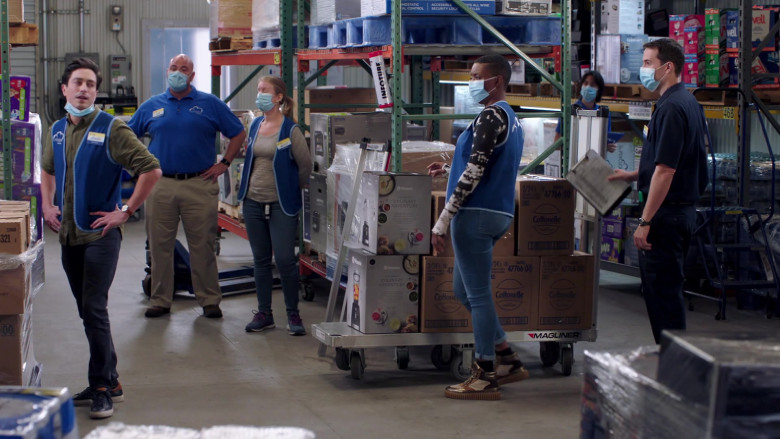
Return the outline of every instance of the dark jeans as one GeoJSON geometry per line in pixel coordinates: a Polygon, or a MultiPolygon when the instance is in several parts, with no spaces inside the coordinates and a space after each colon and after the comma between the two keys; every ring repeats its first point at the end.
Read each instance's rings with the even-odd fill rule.
{"type": "Polygon", "coordinates": [[[243,205],[243,213],[248,237],[254,260],[254,272],[258,302],[258,311],[267,313],[271,313],[273,279],[272,274],[272,255],[280,275],[287,313],[298,312],[299,290],[299,271],[295,254],[295,246],[298,230],[298,217],[285,215],[278,202],[272,203],[259,203],[247,198],[243,205]],[[265,206],[269,206],[269,215],[266,219],[265,206]]]}
{"type": "Polygon", "coordinates": [[[653,218],[648,238],[648,242],[652,245],[652,250],[639,252],[642,291],[645,301],[655,341],[659,343],[662,330],[671,329],[686,329],[685,305],[683,295],[684,271],[684,263],[696,222],[696,212],[694,206],[662,206],[653,218]]]}
{"type": "Polygon", "coordinates": [[[117,229],[112,229],[102,238],[84,245],[70,246],[62,246],[62,263],[78,308],[79,315],[83,322],[90,352],[88,375],[89,384],[92,388],[101,387],[112,387],[117,382],[118,374],[116,369],[117,358],[111,334],[109,318],[107,307],[109,289],[113,281],[117,264],[121,242],[121,232],[117,229]]]}

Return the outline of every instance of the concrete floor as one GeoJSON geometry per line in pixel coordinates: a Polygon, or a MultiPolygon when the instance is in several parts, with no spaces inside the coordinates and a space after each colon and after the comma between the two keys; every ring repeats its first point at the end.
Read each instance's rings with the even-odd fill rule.
{"type": "MultiPolygon", "coordinates": [[[[444,387],[455,382],[449,373],[437,371],[430,361],[430,348],[413,348],[409,370],[398,370],[390,348],[367,349],[367,367],[363,380],[355,380],[334,365],[332,349],[324,358],[317,355],[318,342],[310,336],[290,337],[281,323],[276,330],[249,334],[243,330],[257,305],[254,294],[227,297],[222,301],[223,320],[205,319],[192,296],[178,294],[171,315],[152,320],[142,317],[147,301],[139,286],[144,274],[144,235],[142,222],[128,223],[117,273],[110,294],[110,315],[126,402],[115,404],[114,417],[99,421],[90,420],[87,408],[77,408],[77,421],[81,435],[114,420],[128,424],[159,424],[194,428],[230,424],[265,426],[276,425],[304,427],[315,432],[318,438],[361,438],[394,435],[428,438],[485,438],[489,437],[572,438],[579,436],[580,400],[584,350],[628,349],[653,342],[636,278],[604,272],[598,297],[598,341],[576,343],[573,373],[568,377],[561,376],[560,367],[542,368],[536,342],[516,345],[532,375],[530,379],[503,387],[501,402],[456,401],[443,398],[444,387]]],[[[43,386],[67,387],[76,393],[86,386],[87,343],[60,261],[60,250],[55,234],[46,231],[46,284],[34,302],[34,353],[43,366],[43,386]]],[[[740,311],[730,305],[727,321],[714,321],[715,303],[698,299],[695,312],[689,312],[689,329],[733,330],[779,330],[780,320],[766,320],[759,311],[740,311]]],[[[219,261],[221,267],[252,262],[248,242],[226,232],[219,261]]],[[[301,314],[306,326],[323,320],[328,289],[322,289],[312,302],[300,301],[301,314]]],[[[285,316],[281,290],[274,290],[275,315],[285,316]]]]}

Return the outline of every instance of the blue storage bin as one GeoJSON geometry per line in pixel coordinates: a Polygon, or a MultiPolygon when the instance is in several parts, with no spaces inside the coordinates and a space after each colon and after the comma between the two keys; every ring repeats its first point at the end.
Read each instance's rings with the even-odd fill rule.
{"type": "Polygon", "coordinates": [[[347,44],[347,20],[340,20],[332,23],[331,32],[329,33],[328,46],[330,48],[345,47],[347,44]]]}
{"type": "Polygon", "coordinates": [[[560,45],[562,30],[560,17],[538,17],[534,19],[530,19],[526,27],[525,34],[526,44],[535,45],[560,45]]]}
{"type": "Polygon", "coordinates": [[[347,45],[352,46],[372,46],[387,45],[391,44],[390,17],[364,17],[347,20],[347,45]]]}

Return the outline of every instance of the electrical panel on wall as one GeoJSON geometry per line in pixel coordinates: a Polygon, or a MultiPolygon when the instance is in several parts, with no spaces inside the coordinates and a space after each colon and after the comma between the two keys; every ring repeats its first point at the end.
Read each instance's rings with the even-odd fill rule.
{"type": "Polygon", "coordinates": [[[110,30],[114,32],[119,32],[122,30],[123,12],[123,7],[119,5],[113,5],[109,7],[109,16],[110,30]]]}
{"type": "Polygon", "coordinates": [[[134,96],[135,92],[131,80],[131,59],[130,55],[109,55],[108,59],[110,87],[110,96],[115,97],[134,96]]]}

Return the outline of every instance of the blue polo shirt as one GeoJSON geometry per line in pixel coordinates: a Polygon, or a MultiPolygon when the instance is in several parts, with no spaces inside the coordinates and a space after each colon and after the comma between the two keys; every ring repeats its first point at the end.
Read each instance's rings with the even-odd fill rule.
{"type": "Polygon", "coordinates": [[[639,167],[637,188],[647,197],[653,173],[657,164],[663,164],[676,170],[665,202],[697,202],[708,184],[707,163],[705,141],[706,129],[703,108],[681,82],[667,89],[658,101],[647,128],[647,134],[643,146],[639,167]]]}
{"type": "Polygon", "coordinates": [[[141,105],[127,124],[139,137],[147,133],[151,135],[150,151],[159,161],[163,174],[184,173],[192,173],[205,170],[215,163],[216,151],[216,137],[219,132],[229,138],[234,137],[242,132],[244,128],[240,121],[223,101],[211,94],[199,92],[193,86],[191,92],[180,100],[174,97],[169,90],[152,97],[141,105]]]}

